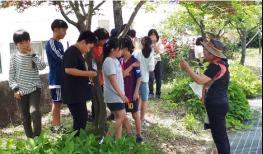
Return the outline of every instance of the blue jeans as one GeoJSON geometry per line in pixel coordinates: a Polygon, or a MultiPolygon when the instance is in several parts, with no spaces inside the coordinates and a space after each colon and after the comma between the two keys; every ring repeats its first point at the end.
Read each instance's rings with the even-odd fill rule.
{"type": "Polygon", "coordinates": [[[148,101],[149,92],[148,87],[148,83],[146,82],[141,82],[140,89],[140,96],[143,102],[144,101],[148,101]]]}

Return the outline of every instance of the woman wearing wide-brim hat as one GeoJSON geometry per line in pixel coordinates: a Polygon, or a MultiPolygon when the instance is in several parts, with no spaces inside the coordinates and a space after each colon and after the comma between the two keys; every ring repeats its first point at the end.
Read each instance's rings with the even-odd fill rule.
{"type": "Polygon", "coordinates": [[[219,154],[230,154],[230,146],[226,130],[226,116],[228,109],[228,101],[227,92],[229,83],[230,75],[228,68],[228,64],[226,56],[223,54],[224,46],[220,41],[213,39],[209,41],[200,42],[203,46],[205,59],[210,63],[204,74],[200,75],[195,73],[186,61],[183,58],[180,63],[181,69],[187,72],[187,73],[195,82],[204,86],[203,93],[203,101],[205,105],[207,111],[209,122],[209,127],[210,129],[219,154]]]}

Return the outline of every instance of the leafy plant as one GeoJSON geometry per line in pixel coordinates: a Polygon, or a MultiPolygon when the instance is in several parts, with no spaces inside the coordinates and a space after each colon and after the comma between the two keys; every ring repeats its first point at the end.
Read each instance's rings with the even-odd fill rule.
{"type": "Polygon", "coordinates": [[[188,114],[180,121],[182,121],[184,126],[185,126],[187,130],[193,132],[197,132],[200,128],[200,124],[198,120],[196,119],[195,118],[192,114],[188,114]]]}
{"type": "Polygon", "coordinates": [[[179,77],[175,80],[174,81],[174,87],[173,89],[166,98],[166,99],[173,100],[175,104],[175,100],[178,104],[185,105],[187,109],[187,113],[192,113],[196,118],[201,120],[204,116],[205,114],[205,110],[204,106],[197,96],[195,95],[189,85],[192,82],[190,78],[188,77],[179,77]]]}
{"type": "Polygon", "coordinates": [[[238,64],[233,64],[235,65],[230,65],[230,67],[231,81],[235,81],[238,85],[245,93],[246,97],[251,98],[249,97],[254,97],[258,95],[261,95],[262,91],[262,81],[258,79],[257,75],[253,71],[246,67],[238,64]]]}
{"type": "MultiPolygon", "coordinates": [[[[147,153],[145,154],[155,153],[149,147],[148,145],[141,145],[137,144],[135,138],[131,137],[124,137],[120,140],[116,140],[111,137],[106,137],[101,145],[100,142],[96,136],[92,134],[88,134],[86,131],[81,131],[79,137],[75,137],[76,131],[70,134],[66,134],[61,136],[57,138],[53,138],[46,133],[42,133],[40,137],[36,139],[20,140],[9,139],[6,146],[3,150],[4,153],[26,154],[30,153],[39,154],[83,154],[81,153],[90,154],[95,154],[99,153],[104,154],[108,153],[117,154],[122,154],[126,153],[130,154],[139,153],[147,153]]],[[[0,149],[0,153],[2,152],[0,149]]]]}
{"type": "Polygon", "coordinates": [[[229,87],[228,91],[229,103],[229,111],[227,115],[227,124],[228,128],[239,129],[246,128],[246,126],[242,123],[247,120],[251,120],[253,117],[253,115],[251,109],[244,93],[241,89],[238,83],[234,81],[231,81],[229,87]]]}

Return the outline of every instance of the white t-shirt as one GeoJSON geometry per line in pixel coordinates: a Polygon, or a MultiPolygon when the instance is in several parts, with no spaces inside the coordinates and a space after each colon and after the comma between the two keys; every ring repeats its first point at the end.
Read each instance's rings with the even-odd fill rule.
{"type": "Polygon", "coordinates": [[[152,49],[155,60],[155,63],[159,62],[160,60],[161,62],[161,55],[163,52],[164,48],[162,44],[158,42],[157,43],[156,45],[159,47],[160,50],[159,53],[156,53],[154,49],[153,47],[152,49]]]}
{"type": "Polygon", "coordinates": [[[200,45],[201,46],[196,46],[196,44],[194,48],[195,56],[195,57],[199,59],[200,58],[204,57],[203,51],[203,47],[200,45]]]}
{"type": "Polygon", "coordinates": [[[150,72],[154,71],[155,65],[155,60],[153,54],[149,54],[151,55],[147,58],[146,59],[142,53],[142,51],[138,51],[140,52],[133,53],[134,57],[140,62],[141,76],[142,76],[141,81],[144,82],[148,83],[149,81],[149,72],[150,72]]]}

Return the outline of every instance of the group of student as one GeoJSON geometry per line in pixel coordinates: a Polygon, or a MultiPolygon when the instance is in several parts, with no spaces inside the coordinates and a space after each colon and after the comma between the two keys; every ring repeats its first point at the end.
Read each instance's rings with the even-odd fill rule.
{"type": "MultiPolygon", "coordinates": [[[[147,36],[141,38],[141,49],[135,53],[135,43],[134,38],[137,32],[131,29],[126,36],[122,38],[118,38],[115,36],[121,32],[113,28],[110,35],[105,28],[99,28],[93,32],[89,31],[81,32],[76,43],[64,51],[63,44],[59,41],[65,37],[68,26],[66,22],[57,18],[51,25],[53,35],[46,45],[46,51],[49,67],[48,82],[52,100],[52,114],[51,131],[55,133],[64,130],[60,120],[61,112],[61,104],[66,104],[73,118],[73,130],[85,129],[88,116],[86,102],[92,99],[92,87],[95,77],[97,77],[103,94],[104,101],[114,116],[115,124],[115,137],[120,139],[124,128],[128,135],[132,135],[131,126],[127,117],[127,112],[131,112],[136,125],[136,141],[141,144],[143,140],[141,129],[144,119],[150,93],[153,97],[153,88],[149,88],[149,79],[150,81],[150,87],[153,87],[153,78],[150,72],[156,72],[152,74],[156,76],[157,89],[156,98],[160,98],[161,79],[160,75],[161,65],[160,47],[158,45],[159,36],[155,29],[150,30],[147,36]],[[89,55],[92,50],[92,62],[88,61],[87,55],[89,55]]],[[[14,96],[18,103],[26,136],[32,138],[40,136],[41,130],[40,95],[42,86],[38,71],[45,69],[46,65],[35,53],[31,47],[30,42],[30,36],[28,32],[24,30],[19,30],[14,33],[13,38],[18,50],[10,59],[9,84],[14,93],[14,96]],[[33,128],[31,123],[33,121],[33,128]]]]}
{"type": "MultiPolygon", "coordinates": [[[[99,28],[95,32],[87,31],[81,32],[76,43],[68,48],[65,52],[60,40],[65,37],[68,26],[66,22],[62,20],[56,19],[51,25],[53,36],[46,45],[46,49],[50,72],[48,78],[53,103],[52,108],[52,132],[59,132],[62,128],[60,120],[60,111],[62,102],[67,105],[73,118],[73,130],[85,129],[88,116],[86,102],[92,99],[92,87],[95,78],[99,79],[99,84],[100,88],[103,92],[103,100],[114,116],[115,121],[115,138],[120,139],[124,128],[128,135],[132,135],[131,126],[127,117],[127,112],[131,112],[135,121],[136,131],[136,139],[138,143],[143,143],[143,138],[140,131],[144,120],[149,94],[153,94],[150,74],[155,75],[156,79],[160,81],[161,63],[161,49],[158,43],[159,37],[157,31],[153,29],[149,31],[148,36],[141,38],[141,46],[140,50],[135,52],[134,39],[135,30],[130,30],[127,36],[120,38],[115,37],[120,33],[117,29],[111,31],[111,36],[104,28],[99,28]],[[86,58],[91,54],[93,59],[86,58]]],[[[180,66],[195,82],[203,86],[202,99],[206,109],[208,117],[208,122],[205,127],[210,129],[219,154],[230,154],[230,146],[226,129],[226,115],[228,111],[228,99],[227,92],[229,84],[230,75],[228,62],[227,58],[224,54],[224,44],[215,38],[202,38],[198,43],[203,46],[204,59],[210,63],[203,74],[196,73],[184,59],[181,59],[180,66]]],[[[41,131],[41,115],[39,107],[41,88],[41,82],[38,71],[45,69],[46,65],[34,52],[30,45],[30,37],[29,33],[23,30],[19,30],[14,33],[13,38],[18,50],[11,58],[10,62],[9,81],[9,85],[14,92],[14,96],[18,103],[19,108],[22,114],[23,124],[26,136],[32,138],[40,135],[41,131]],[[33,129],[31,123],[31,122],[33,122],[33,129]]],[[[161,82],[157,81],[157,87],[156,98],[160,97],[161,82]]]]}

